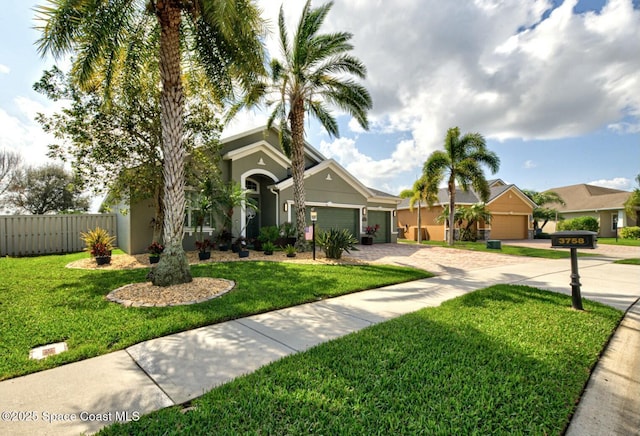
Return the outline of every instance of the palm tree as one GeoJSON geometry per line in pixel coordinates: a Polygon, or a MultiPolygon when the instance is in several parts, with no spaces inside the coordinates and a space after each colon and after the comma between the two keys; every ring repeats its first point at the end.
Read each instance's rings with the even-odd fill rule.
{"type": "MultiPolygon", "coordinates": [[[[437,187],[447,175],[447,187],[449,198],[449,210],[452,216],[456,217],[455,206],[456,182],[464,192],[468,191],[471,186],[483,202],[487,202],[490,194],[490,188],[480,165],[487,165],[493,174],[498,171],[500,162],[498,156],[493,152],[487,149],[485,141],[482,135],[478,133],[467,133],[461,137],[459,127],[448,129],[444,144],[444,151],[438,150],[433,152],[424,164],[423,171],[424,176],[429,182],[431,192],[437,192],[437,187]]],[[[454,224],[452,220],[449,227],[448,244],[453,246],[454,240],[454,224]]]]}
{"type": "Polygon", "coordinates": [[[477,232],[475,226],[476,222],[483,221],[489,223],[492,217],[491,213],[487,208],[485,203],[475,203],[473,205],[461,208],[460,215],[465,225],[461,230],[460,239],[464,241],[477,241],[477,232]]]}
{"type": "Polygon", "coordinates": [[[154,285],[166,286],[192,281],[187,259],[182,246],[185,204],[185,148],[183,143],[184,101],[182,66],[192,67],[196,74],[204,75],[217,101],[233,96],[236,84],[248,90],[263,71],[264,50],[259,38],[263,34],[264,26],[257,9],[250,0],[117,0],[110,1],[84,0],[47,0],[47,4],[35,8],[43,24],[39,29],[43,33],[37,43],[40,54],[50,53],[57,57],[67,53],[76,55],[71,73],[81,86],[88,87],[97,82],[104,82],[107,91],[113,78],[123,74],[134,80],[139,61],[149,56],[157,56],[161,87],[161,137],[162,141],[165,215],[163,225],[163,237],[165,248],[158,265],[151,274],[154,285]]]}
{"type": "Polygon", "coordinates": [[[405,189],[400,194],[400,198],[408,198],[410,211],[412,211],[417,202],[417,229],[418,227],[417,243],[421,244],[421,210],[423,203],[429,206],[433,205],[437,199],[437,197],[434,193],[429,191],[428,186],[428,182],[424,176],[414,182],[412,189],[405,189]]]}
{"type": "Polygon", "coordinates": [[[534,222],[534,230],[538,229],[542,230],[549,220],[555,219],[558,215],[557,209],[547,207],[543,207],[548,204],[556,204],[565,205],[565,203],[558,193],[551,191],[539,192],[531,190],[523,190],[524,194],[537,205],[534,209],[532,215],[534,222]],[[538,222],[541,220],[544,220],[540,227],[538,222]]]}
{"type": "Polygon", "coordinates": [[[317,118],[331,136],[339,137],[337,121],[328,109],[328,104],[334,105],[353,116],[364,129],[368,129],[367,111],[372,105],[371,97],[365,88],[347,76],[351,75],[363,79],[367,70],[360,60],[348,54],[353,47],[349,42],[353,35],[346,32],[326,34],[318,33],[333,3],[331,2],[317,8],[311,8],[309,0],[304,6],[296,32],[290,40],[285,24],[283,8],[280,8],[278,26],[283,60],[273,59],[271,63],[271,82],[280,98],[271,103],[273,110],[267,122],[270,128],[277,118],[279,125],[281,146],[292,162],[292,172],[296,213],[297,249],[304,249],[305,207],[304,173],[305,167],[304,149],[305,117],[307,113],[317,118]]]}

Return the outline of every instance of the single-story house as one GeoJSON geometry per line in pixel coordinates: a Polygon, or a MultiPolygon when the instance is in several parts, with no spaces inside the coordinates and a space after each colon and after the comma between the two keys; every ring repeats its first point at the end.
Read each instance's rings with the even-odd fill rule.
{"type": "MultiPolygon", "coordinates": [[[[533,227],[532,218],[533,208],[537,206],[515,185],[506,183],[499,179],[489,180],[490,196],[486,206],[493,216],[490,223],[480,222],[477,229],[478,239],[533,239],[533,227]]],[[[445,241],[448,233],[447,223],[437,223],[437,217],[441,215],[449,202],[448,191],[444,188],[438,191],[438,201],[430,208],[425,205],[421,206],[421,217],[422,239],[426,240],[445,241]]],[[[409,207],[409,200],[405,199],[398,206],[398,224],[408,230],[405,235],[408,239],[417,240],[417,203],[412,212],[409,207]]],[[[472,190],[466,192],[456,189],[456,207],[473,205],[481,201],[477,193],[472,190]]]]}
{"type": "MultiPolygon", "coordinates": [[[[241,235],[249,239],[258,236],[261,227],[295,223],[293,179],[290,174],[291,162],[279,146],[278,130],[261,127],[222,140],[221,157],[221,175],[224,182],[238,182],[259,207],[254,217],[244,206],[234,209],[232,235],[236,237],[241,235]]],[[[305,143],[306,170],[304,175],[307,213],[307,222],[310,227],[310,208],[315,208],[317,215],[316,231],[334,228],[346,228],[358,239],[363,235],[367,226],[378,224],[380,228],[374,242],[397,242],[397,229],[396,208],[401,198],[365,186],[333,159],[328,159],[309,144],[305,143]]],[[[152,222],[154,211],[150,200],[128,206],[126,214],[118,213],[118,246],[128,253],[143,253],[152,241],[152,222]]],[[[193,202],[187,201],[183,246],[187,250],[194,250],[196,228],[192,224],[193,202]]],[[[203,229],[205,233],[214,238],[220,230],[214,221],[203,229]]]]}
{"type": "MultiPolygon", "coordinates": [[[[639,225],[634,216],[626,214],[624,208],[624,204],[630,196],[632,192],[585,184],[565,186],[547,190],[555,192],[565,201],[565,206],[556,204],[552,205],[564,219],[568,219],[585,216],[590,216],[598,219],[600,225],[599,236],[604,237],[615,237],[616,231],[614,224],[619,228],[639,225]]],[[[556,231],[557,220],[548,222],[544,229],[545,233],[551,233],[556,231]]]]}

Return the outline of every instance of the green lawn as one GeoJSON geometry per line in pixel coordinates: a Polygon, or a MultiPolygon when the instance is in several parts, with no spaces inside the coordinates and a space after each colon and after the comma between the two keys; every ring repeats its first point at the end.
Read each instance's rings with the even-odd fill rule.
{"type": "Polygon", "coordinates": [[[584,300],[585,312],[571,310],[571,297],[522,286],[496,285],[444,303],[439,307],[424,309],[318,346],[300,354],[290,356],[217,388],[192,402],[188,411],[173,407],[144,416],[140,421],[108,427],[102,431],[102,435],[157,434],[169,435],[250,434],[348,434],[352,435],[425,434],[562,434],[574,410],[590,372],[606,342],[623,315],[621,311],[584,300]]]}
{"type": "Polygon", "coordinates": [[[613,262],[613,263],[622,264],[636,265],[640,265],[640,258],[632,258],[628,259],[621,259],[613,262]]]}
{"type": "Polygon", "coordinates": [[[618,238],[617,242],[615,238],[598,238],[598,243],[601,244],[617,245],[628,246],[635,246],[640,247],[640,239],[626,239],[618,238]]]}
{"type": "MultiPolygon", "coordinates": [[[[453,246],[449,246],[445,241],[422,241],[421,244],[449,248],[498,253],[511,255],[542,258],[553,259],[559,259],[570,258],[570,250],[566,249],[542,249],[517,246],[501,245],[501,249],[491,249],[486,247],[486,241],[470,242],[466,242],[456,241],[453,246]]],[[[584,257],[593,256],[590,253],[578,252],[579,257],[584,257]]],[[[399,240],[399,242],[416,244],[416,242],[408,240],[399,240]]],[[[549,240],[549,246],[552,244],[549,240]]]]}
{"type": "Polygon", "coordinates": [[[104,297],[112,290],[129,283],[145,281],[147,269],[119,271],[66,269],[66,263],[88,256],[84,253],[70,255],[23,258],[0,258],[0,380],[111,352],[145,340],[227,320],[362,290],[432,276],[427,272],[408,268],[385,266],[316,265],[268,262],[243,262],[215,263],[192,267],[192,275],[226,278],[236,282],[236,288],[223,296],[197,305],[156,308],[128,308],[106,301],[104,297]],[[39,361],[27,359],[32,347],[66,340],[70,351],[39,361]]]}

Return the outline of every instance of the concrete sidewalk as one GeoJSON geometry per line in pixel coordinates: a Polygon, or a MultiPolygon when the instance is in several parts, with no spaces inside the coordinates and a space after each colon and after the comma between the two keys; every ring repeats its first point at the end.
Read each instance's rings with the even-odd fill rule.
{"type": "MultiPolygon", "coordinates": [[[[476,269],[344,296],[205,327],[141,343],[124,350],[30,375],[0,382],[0,411],[15,412],[0,419],[0,434],[76,435],[82,432],[95,432],[109,423],[133,419],[142,414],[192,399],[223,383],[287,355],[418,309],[438,305],[445,300],[497,283],[519,283],[570,294],[569,260],[530,261],[523,263],[476,269]]],[[[632,434],[640,428],[640,394],[640,327],[636,324],[640,318],[640,306],[635,304],[616,334],[591,379],[570,428],[571,434],[632,434]],[[617,398],[611,410],[601,407],[603,398],[617,398]]],[[[625,310],[633,305],[640,295],[640,272],[637,267],[613,264],[602,260],[581,258],[579,262],[583,297],[603,302],[625,310]]]]}

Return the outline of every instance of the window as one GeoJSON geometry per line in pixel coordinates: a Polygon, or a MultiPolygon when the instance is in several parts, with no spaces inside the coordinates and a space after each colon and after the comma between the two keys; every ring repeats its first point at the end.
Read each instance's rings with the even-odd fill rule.
{"type": "Polygon", "coordinates": [[[617,213],[612,213],[611,218],[611,230],[615,232],[618,225],[618,213],[616,212],[617,213]]]}
{"type": "MultiPolygon", "coordinates": [[[[185,219],[184,223],[185,231],[199,231],[199,221],[202,216],[200,212],[201,208],[201,202],[202,198],[199,192],[186,190],[185,195],[186,204],[185,211],[185,219]]],[[[211,230],[214,226],[213,211],[212,208],[203,216],[203,230],[211,230]]]]}
{"type": "Polygon", "coordinates": [[[259,194],[259,185],[255,180],[251,179],[246,179],[245,184],[245,189],[247,193],[258,194],[259,194]]]}

